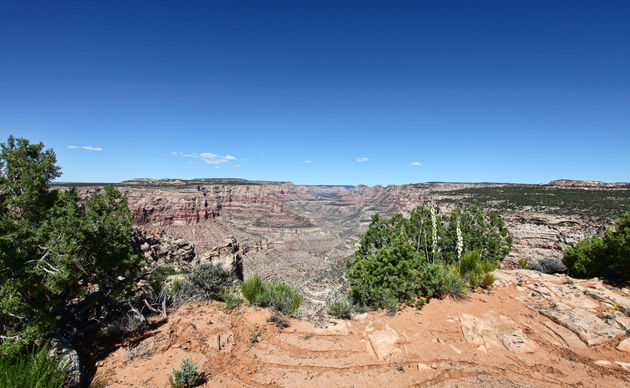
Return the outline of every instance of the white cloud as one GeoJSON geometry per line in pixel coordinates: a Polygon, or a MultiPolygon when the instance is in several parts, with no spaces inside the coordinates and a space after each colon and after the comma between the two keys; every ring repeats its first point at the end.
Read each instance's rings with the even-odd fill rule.
{"type": "Polygon", "coordinates": [[[310,160],[306,160],[306,161],[303,162],[309,164],[315,163],[314,162],[310,160]]]}
{"type": "Polygon", "coordinates": [[[172,153],[170,154],[175,156],[179,154],[176,152],[170,152],[172,153]]]}
{"type": "Polygon", "coordinates": [[[207,164],[215,164],[213,165],[225,163],[232,161],[239,160],[235,157],[230,155],[220,155],[212,153],[190,153],[186,154],[186,153],[179,152],[178,155],[187,158],[191,158],[203,161],[207,164]]]}
{"type": "Polygon", "coordinates": [[[237,164],[232,167],[236,168],[240,168],[242,166],[239,164],[237,164]]]}
{"type": "Polygon", "coordinates": [[[100,147],[85,146],[81,146],[81,147],[73,145],[70,145],[66,147],[70,149],[81,149],[93,151],[101,151],[104,150],[100,147]]]}
{"type": "Polygon", "coordinates": [[[368,158],[366,157],[355,157],[355,160],[360,163],[367,162],[368,160],[368,158]]]}
{"type": "Polygon", "coordinates": [[[421,166],[424,164],[422,163],[417,162],[413,162],[409,164],[412,166],[421,166]]]}

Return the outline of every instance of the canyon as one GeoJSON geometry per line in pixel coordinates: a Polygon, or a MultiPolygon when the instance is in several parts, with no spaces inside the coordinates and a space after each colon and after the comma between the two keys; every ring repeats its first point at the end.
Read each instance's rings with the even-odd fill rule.
{"type": "MultiPolygon", "coordinates": [[[[445,213],[457,206],[476,204],[485,212],[495,211],[503,218],[514,241],[512,251],[502,264],[503,268],[517,268],[518,259],[525,258],[532,264],[545,259],[561,259],[563,250],[586,236],[603,233],[606,228],[614,227],[614,219],[630,208],[630,184],[561,180],[539,185],[523,185],[499,183],[444,183],[440,182],[384,186],[315,186],[295,185],[289,182],[249,181],[238,179],[155,180],[149,179],[134,179],[114,185],[126,194],[135,225],[146,234],[174,239],[185,248],[185,254],[190,260],[232,240],[238,243],[245,279],[257,273],[265,279],[280,279],[301,290],[306,297],[304,314],[319,316],[328,302],[345,293],[347,286],[343,276],[346,260],[350,258],[374,214],[387,218],[399,212],[406,213],[418,205],[436,206],[438,213],[445,213]]],[[[82,184],[80,190],[85,194],[99,189],[99,185],[82,184]]]]}

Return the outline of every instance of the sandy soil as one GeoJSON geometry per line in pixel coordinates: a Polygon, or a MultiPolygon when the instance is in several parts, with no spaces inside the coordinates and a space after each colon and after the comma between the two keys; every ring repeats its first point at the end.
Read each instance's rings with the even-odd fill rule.
{"type": "MultiPolygon", "coordinates": [[[[266,320],[273,313],[267,309],[245,307],[226,313],[221,303],[186,305],[171,313],[168,318],[154,320],[151,328],[142,335],[130,339],[98,363],[97,376],[105,377],[110,387],[169,387],[168,376],[185,358],[191,358],[208,377],[204,387],[260,387],[264,386],[319,387],[431,386],[444,387],[536,387],[558,386],[613,387],[630,386],[630,353],[615,349],[626,335],[611,335],[589,347],[578,334],[532,307],[532,292],[518,279],[518,284],[508,281],[488,292],[471,293],[469,299],[461,302],[450,300],[433,300],[422,309],[408,308],[391,317],[382,312],[372,312],[354,316],[351,321],[333,320],[326,328],[318,328],[308,321],[291,319],[289,328],[281,329],[266,320]],[[250,341],[254,334],[259,342],[250,341]]],[[[580,305],[589,311],[600,311],[607,306],[600,300],[592,299],[580,305]]],[[[560,279],[552,280],[556,287],[563,287],[560,279]]]]}

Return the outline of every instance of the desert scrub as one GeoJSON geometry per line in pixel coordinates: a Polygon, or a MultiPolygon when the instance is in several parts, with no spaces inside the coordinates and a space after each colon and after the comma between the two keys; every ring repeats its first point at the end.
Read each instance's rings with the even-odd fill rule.
{"type": "Polygon", "coordinates": [[[518,265],[520,269],[529,269],[528,260],[522,257],[518,259],[518,265]]]}
{"type": "Polygon", "coordinates": [[[241,297],[240,291],[240,287],[236,286],[232,287],[224,290],[222,294],[222,299],[225,301],[227,310],[232,310],[238,307],[243,303],[243,299],[241,297]]]}
{"type": "Polygon", "coordinates": [[[276,280],[273,280],[263,283],[262,291],[258,299],[261,305],[269,307],[273,307],[284,314],[290,316],[296,315],[302,303],[303,299],[302,295],[284,283],[276,280]]]}
{"type": "Polygon", "coordinates": [[[258,274],[252,278],[244,282],[241,286],[241,292],[247,301],[252,305],[259,305],[265,307],[272,307],[276,309],[280,312],[288,316],[295,316],[304,300],[301,294],[286,284],[276,280],[266,281],[262,281],[258,274]]]}
{"type": "Polygon", "coordinates": [[[486,289],[490,288],[495,281],[495,277],[494,274],[490,273],[485,273],[487,274],[484,274],[481,282],[481,286],[486,289]]]}
{"type": "Polygon", "coordinates": [[[278,328],[280,329],[287,328],[290,326],[290,322],[280,314],[276,313],[274,313],[269,317],[267,318],[267,322],[275,323],[278,328]]]}
{"type": "Polygon", "coordinates": [[[338,300],[329,304],[328,309],[328,313],[334,317],[338,319],[350,319],[353,311],[353,305],[351,301],[347,300],[338,300]]]}
{"type": "Polygon", "coordinates": [[[190,359],[187,359],[182,362],[179,370],[173,369],[172,376],[169,377],[169,381],[172,388],[188,388],[195,387],[201,385],[204,381],[204,375],[198,371],[198,367],[197,364],[193,364],[190,359]]]}
{"type": "Polygon", "coordinates": [[[449,296],[454,299],[459,300],[465,297],[468,291],[466,282],[462,277],[443,262],[439,260],[428,265],[426,270],[423,275],[422,282],[422,288],[425,295],[430,298],[433,297],[442,298],[449,296]]]}
{"type": "Polygon", "coordinates": [[[38,350],[33,349],[25,354],[20,355],[16,358],[4,358],[0,359],[0,387],[23,387],[46,388],[59,388],[63,386],[66,374],[66,366],[61,364],[59,358],[48,358],[49,348],[47,343],[38,350]]]}
{"type": "Polygon", "coordinates": [[[235,279],[230,272],[224,270],[220,265],[208,264],[202,264],[192,269],[192,270],[186,277],[179,282],[179,288],[173,298],[173,304],[177,306],[193,301],[204,300],[222,300],[226,289],[229,289],[233,284],[235,279]]]}
{"type": "Polygon", "coordinates": [[[246,280],[241,286],[241,292],[244,298],[252,305],[256,304],[258,302],[257,298],[262,292],[263,282],[257,273],[253,278],[246,280]]]}
{"type": "Polygon", "coordinates": [[[161,292],[164,286],[166,280],[169,276],[177,274],[177,271],[173,267],[169,266],[160,266],[153,269],[147,276],[147,280],[149,284],[153,290],[156,294],[161,292]]]}

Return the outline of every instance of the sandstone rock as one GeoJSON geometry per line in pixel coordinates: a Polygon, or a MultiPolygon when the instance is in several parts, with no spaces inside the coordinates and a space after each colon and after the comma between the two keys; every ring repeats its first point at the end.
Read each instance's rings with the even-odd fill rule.
{"type": "Polygon", "coordinates": [[[622,368],[627,371],[630,371],[630,363],[623,362],[617,361],[615,363],[622,368]]]}
{"type": "Polygon", "coordinates": [[[519,329],[515,329],[516,323],[502,315],[497,315],[490,313],[486,313],[482,318],[467,314],[462,314],[460,318],[462,331],[464,338],[467,342],[477,346],[479,350],[486,352],[503,347],[513,353],[530,353],[535,352],[538,348],[536,344],[532,341],[519,329]]]}
{"type": "Polygon", "coordinates": [[[552,302],[550,307],[540,307],[539,312],[549,318],[566,327],[575,333],[589,346],[601,344],[607,342],[616,336],[622,334],[622,330],[612,327],[594,314],[582,309],[575,308],[571,308],[559,302],[552,302]]]}
{"type": "Polygon", "coordinates": [[[374,352],[379,360],[383,360],[400,351],[396,346],[396,343],[399,338],[398,333],[388,325],[385,325],[385,329],[377,330],[367,335],[374,352]]]}
{"type": "Polygon", "coordinates": [[[422,363],[418,363],[417,366],[418,370],[421,371],[432,370],[432,368],[428,366],[427,365],[422,363]]]}
{"type": "Polygon", "coordinates": [[[621,341],[617,347],[617,350],[624,352],[630,352],[630,338],[627,338],[622,341],[621,341]]]}

